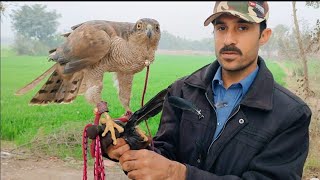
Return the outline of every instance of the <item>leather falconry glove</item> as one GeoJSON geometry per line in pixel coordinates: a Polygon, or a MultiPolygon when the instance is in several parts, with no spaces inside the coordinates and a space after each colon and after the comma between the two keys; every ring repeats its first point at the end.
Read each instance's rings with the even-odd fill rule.
{"type": "MultiPolygon", "coordinates": [[[[162,109],[164,100],[168,90],[166,89],[162,90],[141,108],[132,114],[128,122],[124,123],[120,121],[115,120],[116,123],[124,128],[124,132],[120,133],[115,129],[116,138],[123,137],[129,145],[131,150],[135,150],[142,149],[148,146],[150,142],[144,140],[136,126],[140,124],[144,120],[146,120],[158,114],[162,109]]],[[[87,133],[89,138],[93,140],[98,134],[101,139],[101,148],[106,149],[112,142],[111,135],[109,132],[102,138],[102,134],[106,125],[93,125],[87,128],[87,133]]]]}

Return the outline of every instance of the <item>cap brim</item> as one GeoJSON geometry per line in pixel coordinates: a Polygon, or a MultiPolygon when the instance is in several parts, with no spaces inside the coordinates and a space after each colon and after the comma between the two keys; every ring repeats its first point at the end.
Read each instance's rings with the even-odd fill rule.
{"type": "Polygon", "coordinates": [[[211,23],[217,18],[221,15],[224,14],[230,14],[234,16],[236,16],[246,21],[250,22],[259,23],[263,21],[264,19],[259,18],[259,19],[255,17],[256,18],[251,17],[250,19],[245,17],[250,15],[245,15],[236,11],[228,10],[224,10],[226,11],[215,13],[213,14],[206,19],[204,23],[204,26],[208,26],[211,23]]]}
{"type": "Polygon", "coordinates": [[[214,14],[213,14],[206,19],[204,23],[204,26],[207,26],[212,22],[218,17],[224,13],[216,13],[214,14]]]}

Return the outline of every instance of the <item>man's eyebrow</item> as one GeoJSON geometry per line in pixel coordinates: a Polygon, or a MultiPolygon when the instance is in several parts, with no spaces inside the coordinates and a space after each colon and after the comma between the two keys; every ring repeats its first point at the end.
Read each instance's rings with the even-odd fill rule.
{"type": "Polygon", "coordinates": [[[211,23],[214,25],[225,24],[223,21],[217,20],[215,20],[211,23]]]}

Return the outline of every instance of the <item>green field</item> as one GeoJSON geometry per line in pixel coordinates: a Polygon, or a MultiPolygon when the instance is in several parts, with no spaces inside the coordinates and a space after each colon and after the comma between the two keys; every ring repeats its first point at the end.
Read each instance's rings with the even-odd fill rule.
{"type": "MultiPolygon", "coordinates": [[[[72,104],[52,104],[45,106],[31,106],[27,104],[45,82],[43,80],[35,89],[22,96],[15,96],[14,94],[17,90],[33,80],[52,65],[53,63],[47,61],[47,57],[16,56],[8,50],[1,50],[1,140],[12,140],[19,144],[23,144],[30,141],[41,131],[43,135],[47,135],[64,127],[67,132],[73,124],[79,124],[79,132],[82,132],[82,127],[89,123],[93,123],[93,107],[86,102],[83,96],[78,96],[72,104]]],[[[188,74],[211,62],[215,58],[210,56],[172,55],[157,55],[155,62],[151,65],[148,86],[145,98],[145,103],[162,89],[165,88],[178,78],[188,74]]],[[[109,105],[110,115],[113,117],[119,117],[124,111],[116,94],[116,89],[113,85],[111,73],[105,73],[103,95],[103,99],[107,101],[109,105]]],[[[133,91],[131,101],[131,106],[133,111],[138,110],[140,107],[146,69],[134,76],[133,91]]],[[[268,62],[268,65],[271,69],[277,81],[284,85],[285,74],[276,63],[268,62]]],[[[160,115],[158,115],[148,121],[153,135],[157,131],[160,115]]],[[[143,122],[142,128],[145,129],[143,122]]]]}

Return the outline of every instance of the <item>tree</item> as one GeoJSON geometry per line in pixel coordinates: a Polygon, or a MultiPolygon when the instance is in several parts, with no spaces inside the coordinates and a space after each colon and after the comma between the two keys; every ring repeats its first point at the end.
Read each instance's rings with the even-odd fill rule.
{"type": "Polygon", "coordinates": [[[306,1],[306,6],[317,8],[319,8],[320,6],[320,2],[318,1],[306,1]]]}
{"type": "Polygon", "coordinates": [[[186,50],[205,51],[213,51],[214,49],[213,39],[211,38],[205,38],[201,40],[190,40],[183,38],[174,35],[169,33],[169,32],[165,30],[161,32],[161,38],[159,44],[159,49],[168,50],[186,50]]]}
{"type": "Polygon", "coordinates": [[[3,14],[5,10],[5,6],[4,6],[3,2],[0,1],[0,13],[3,14]]]}
{"type": "Polygon", "coordinates": [[[287,40],[287,39],[289,32],[289,28],[286,26],[282,24],[280,24],[273,28],[272,34],[267,44],[264,45],[260,48],[265,52],[266,52],[268,58],[273,58],[271,57],[276,56],[278,57],[284,55],[288,56],[290,53],[287,52],[288,48],[284,46],[284,45],[287,40]]]}
{"type": "MultiPolygon", "coordinates": [[[[309,97],[311,94],[311,92],[309,84],[309,78],[308,71],[307,58],[306,53],[308,52],[304,47],[303,39],[300,32],[299,25],[296,12],[297,11],[296,6],[296,1],[292,1],[293,16],[294,22],[294,30],[296,39],[298,43],[299,50],[299,54],[303,64],[303,86],[302,86],[304,94],[305,97],[309,97]]],[[[315,8],[319,8],[320,4],[320,2],[312,1],[307,1],[305,5],[310,6],[315,8]]],[[[317,36],[310,36],[310,44],[313,44],[313,42],[319,42],[319,36],[320,38],[319,31],[320,27],[318,30],[317,36]]],[[[318,21],[318,27],[319,27],[319,20],[318,21]]],[[[315,29],[316,31],[317,29],[317,28],[315,29]]]]}
{"type": "MultiPolygon", "coordinates": [[[[27,5],[22,6],[20,9],[14,10],[10,16],[12,19],[12,25],[13,23],[12,29],[16,34],[16,42],[17,42],[14,46],[19,49],[19,42],[24,43],[17,40],[22,39],[27,40],[36,44],[40,45],[35,47],[33,45],[29,47],[37,48],[41,49],[42,44],[48,48],[47,51],[51,48],[53,40],[56,39],[56,34],[57,28],[59,24],[57,19],[62,16],[54,10],[50,12],[46,10],[47,6],[39,4],[29,6],[27,5]]],[[[42,54],[45,52],[40,52],[35,49],[29,49],[30,54],[42,54]]]]}
{"type": "MultiPolygon", "coordinates": [[[[307,53],[315,53],[320,52],[320,19],[317,19],[317,21],[316,25],[314,29],[309,35],[310,41],[308,45],[307,46],[307,53]]],[[[320,7],[320,1],[306,1],[306,6],[316,8],[316,9],[320,7]]]]}
{"type": "Polygon", "coordinates": [[[307,47],[306,52],[309,53],[315,53],[320,52],[320,21],[318,18],[316,25],[316,26],[313,31],[309,34],[310,41],[307,47]]]}
{"type": "Polygon", "coordinates": [[[0,2],[0,11],[1,21],[2,23],[2,18],[5,14],[5,11],[7,11],[8,4],[7,6],[8,3],[5,3],[1,1],[0,2]]]}

